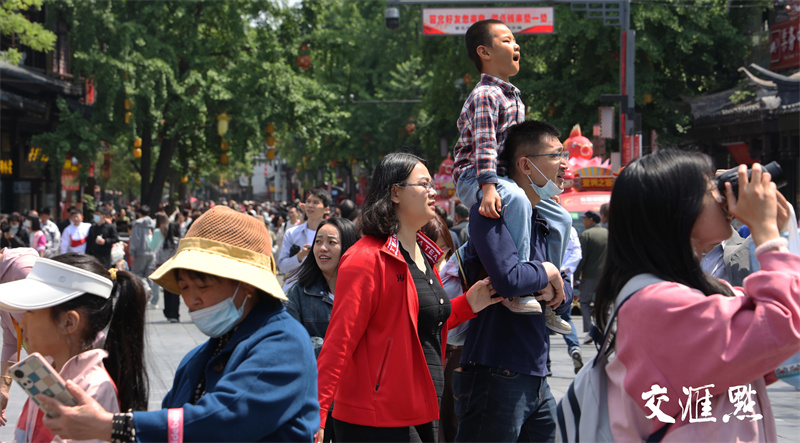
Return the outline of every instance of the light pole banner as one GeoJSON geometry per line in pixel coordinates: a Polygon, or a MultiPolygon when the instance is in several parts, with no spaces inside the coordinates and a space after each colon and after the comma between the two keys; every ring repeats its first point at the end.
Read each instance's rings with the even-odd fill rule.
{"type": "Polygon", "coordinates": [[[505,23],[514,34],[552,34],[554,30],[554,7],[507,7],[505,8],[426,8],[422,9],[423,17],[423,34],[428,36],[437,35],[441,36],[448,35],[464,35],[471,24],[484,19],[496,19],[505,23]]]}

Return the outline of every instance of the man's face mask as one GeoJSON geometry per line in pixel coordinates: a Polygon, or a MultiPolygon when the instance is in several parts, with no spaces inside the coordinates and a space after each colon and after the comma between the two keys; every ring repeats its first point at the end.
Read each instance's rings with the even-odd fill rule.
{"type": "Polygon", "coordinates": [[[542,187],[537,186],[532,180],[529,175],[528,177],[529,181],[534,190],[537,194],[543,200],[547,200],[562,193],[564,189],[561,189],[550,179],[545,176],[541,171],[530,159],[526,158],[526,159],[530,164],[534,168],[545,178],[547,179],[547,183],[542,187]]]}

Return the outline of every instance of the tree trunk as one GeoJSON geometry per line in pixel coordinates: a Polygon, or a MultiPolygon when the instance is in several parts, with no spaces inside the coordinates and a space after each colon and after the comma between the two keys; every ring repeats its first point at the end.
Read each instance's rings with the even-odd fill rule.
{"type": "Polygon", "coordinates": [[[164,183],[170,170],[171,160],[175,152],[177,146],[177,142],[175,138],[164,141],[161,145],[159,154],[152,180],[147,193],[143,195],[143,201],[147,204],[154,210],[160,202],[164,183]]]}
{"type": "MultiPolygon", "coordinates": [[[[141,136],[142,140],[142,152],[140,172],[141,178],[141,198],[143,203],[149,204],[145,197],[152,187],[150,182],[153,145],[152,140],[152,132],[150,129],[150,125],[144,124],[141,136]]],[[[154,214],[155,207],[151,205],[151,209],[154,214]]]]}

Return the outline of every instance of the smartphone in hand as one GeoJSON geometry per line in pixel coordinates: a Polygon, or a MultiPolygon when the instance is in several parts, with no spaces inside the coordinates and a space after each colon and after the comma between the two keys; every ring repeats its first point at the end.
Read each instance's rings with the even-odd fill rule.
{"type": "Polygon", "coordinates": [[[10,367],[9,371],[11,376],[33,400],[49,417],[54,417],[50,413],[36,398],[37,395],[42,394],[55,398],[67,406],[76,406],[77,402],[67,390],[63,379],[53,367],[38,353],[33,353],[14,365],[10,367]]]}

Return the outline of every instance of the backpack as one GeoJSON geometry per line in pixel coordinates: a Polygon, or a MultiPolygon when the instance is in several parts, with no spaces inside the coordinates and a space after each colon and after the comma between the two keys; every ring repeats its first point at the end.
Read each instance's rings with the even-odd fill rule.
{"type": "MultiPolygon", "coordinates": [[[[581,369],[563,397],[557,404],[556,437],[554,441],[579,442],[583,436],[586,441],[599,442],[609,442],[613,441],[610,425],[607,394],[607,376],[605,368],[610,354],[609,347],[615,333],[614,322],[619,308],[636,292],[645,287],[663,280],[651,274],[638,274],[629,280],[620,291],[602,338],[595,338],[595,343],[601,343],[598,354],[581,369]]],[[[648,437],[646,441],[660,441],[668,431],[669,423],[648,437]]],[[[594,335],[599,335],[593,326],[594,335]]]]}

